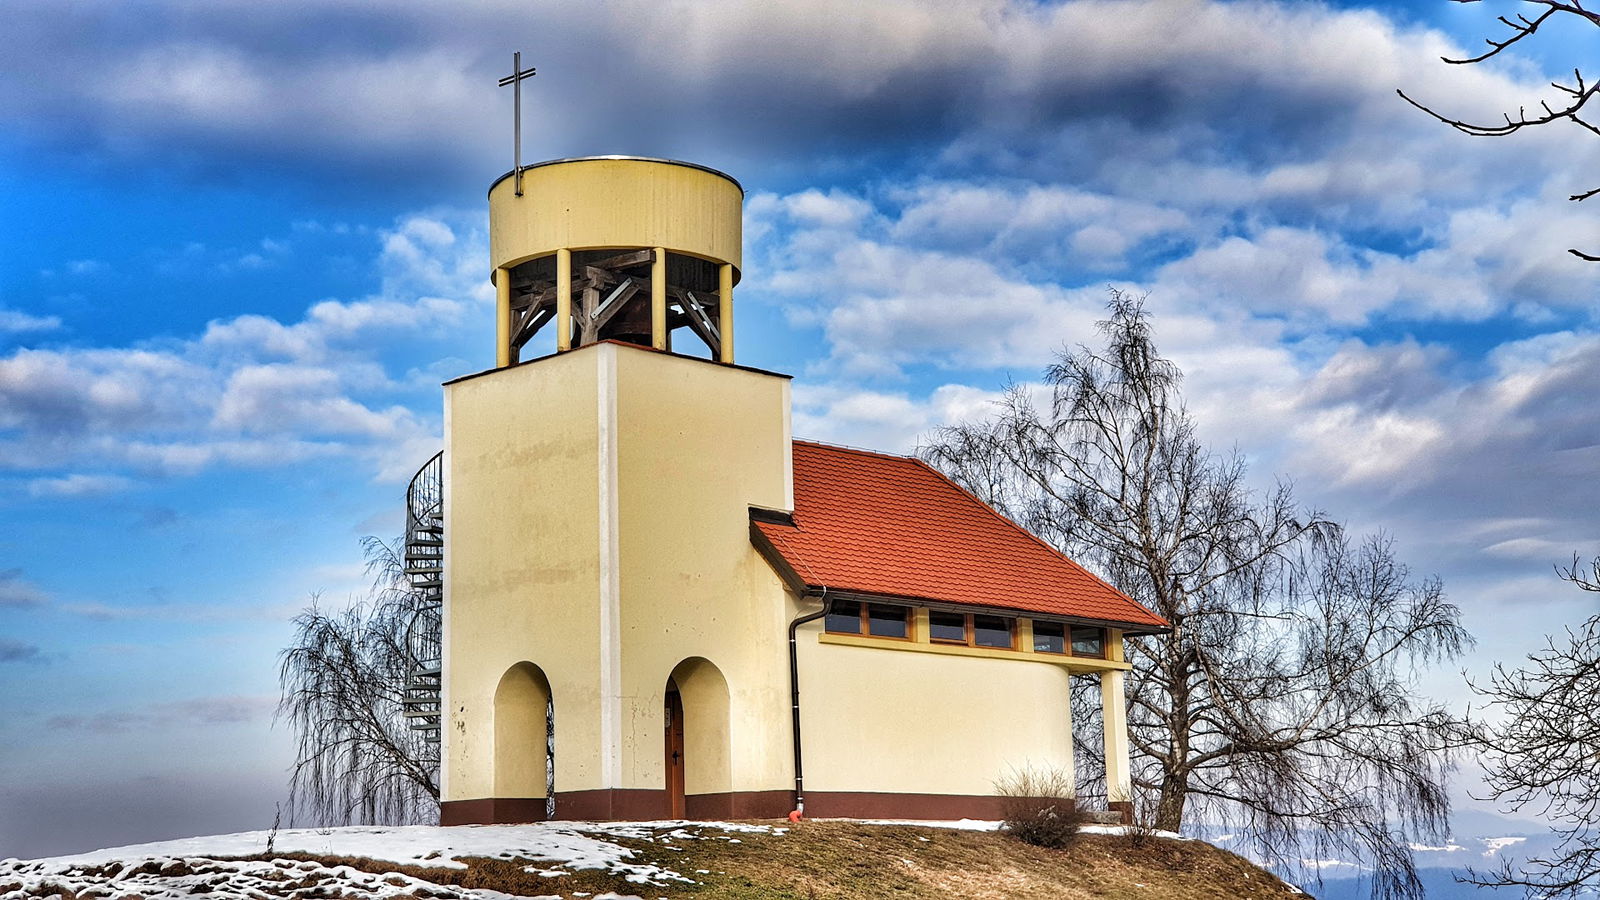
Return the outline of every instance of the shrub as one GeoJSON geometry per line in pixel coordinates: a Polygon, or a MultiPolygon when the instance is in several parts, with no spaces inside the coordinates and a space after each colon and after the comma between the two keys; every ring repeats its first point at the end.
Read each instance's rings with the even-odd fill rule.
{"type": "Polygon", "coordinates": [[[1128,799],[1128,817],[1124,823],[1123,839],[1126,844],[1136,849],[1146,847],[1155,841],[1157,833],[1154,823],[1156,816],[1156,799],[1148,794],[1136,795],[1128,799]]]}
{"type": "Polygon", "coordinates": [[[1063,848],[1072,842],[1088,818],[1077,809],[1073,781],[1067,770],[1052,767],[1040,768],[1028,766],[1010,771],[996,782],[996,793],[1001,799],[1002,830],[1031,845],[1053,849],[1063,848]]]}

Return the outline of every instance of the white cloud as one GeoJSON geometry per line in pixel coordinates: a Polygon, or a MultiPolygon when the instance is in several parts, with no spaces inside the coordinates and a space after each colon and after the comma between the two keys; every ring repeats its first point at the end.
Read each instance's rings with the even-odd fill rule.
{"type": "Polygon", "coordinates": [[[0,308],[0,333],[17,333],[47,331],[52,331],[61,328],[61,319],[57,316],[37,316],[14,310],[0,308]]]}
{"type": "Polygon", "coordinates": [[[75,498],[101,496],[126,490],[134,484],[131,480],[122,476],[101,474],[73,473],[64,476],[32,479],[26,484],[29,495],[38,498],[75,498]]]}
{"type": "Polygon", "coordinates": [[[349,435],[372,438],[386,438],[416,424],[408,411],[399,406],[377,411],[342,394],[339,375],[329,369],[279,364],[245,366],[233,371],[213,413],[212,423],[215,428],[252,434],[349,435]]]}
{"type": "Polygon", "coordinates": [[[0,609],[22,609],[40,607],[49,602],[49,597],[43,590],[23,578],[23,570],[16,568],[0,570],[0,609]]]}
{"type": "Polygon", "coordinates": [[[934,389],[926,397],[916,398],[907,393],[890,393],[836,384],[797,384],[794,396],[794,429],[797,437],[897,453],[912,453],[921,441],[937,428],[983,417],[991,412],[991,406],[1002,398],[1000,392],[956,384],[947,384],[934,389]]]}
{"type": "Polygon", "coordinates": [[[1111,194],[1090,192],[1061,184],[1035,184],[1023,186],[997,186],[966,182],[932,182],[919,185],[899,200],[905,205],[890,232],[897,241],[986,254],[1003,254],[1009,259],[1059,266],[1117,267],[1126,263],[1127,254],[1148,240],[1189,234],[1195,225],[1186,211],[1111,194]]]}
{"type": "Polygon", "coordinates": [[[1525,185],[1536,170],[1585,168],[1540,135],[1512,144],[1488,142],[1448,155],[1431,152],[1446,131],[1392,94],[1400,85],[1456,114],[1486,116],[1537,102],[1546,79],[1531,69],[1448,68],[1436,60],[1455,49],[1438,33],[1398,26],[1378,12],[1320,5],[1157,0],[1088,0],[1044,5],[1008,0],[702,4],[637,0],[545,4],[536,18],[511,0],[439,5],[410,0],[364,10],[333,0],[302,0],[266,5],[218,3],[165,16],[170,0],[137,17],[91,4],[67,15],[50,6],[27,7],[13,19],[21,37],[3,64],[15,87],[0,97],[0,110],[27,131],[68,132],[121,153],[171,157],[170,148],[232,159],[244,148],[386,183],[391,172],[503,168],[504,145],[461,135],[503,135],[506,95],[491,86],[509,61],[483,51],[481,35],[494,32],[538,61],[541,74],[527,97],[529,119],[563,125],[539,130],[539,146],[555,157],[615,147],[665,156],[711,147],[720,160],[755,163],[773,156],[840,159],[883,152],[1016,174],[1063,173],[1153,202],[1231,206],[1264,202],[1341,214],[1359,208],[1412,219],[1435,196],[1463,197],[1525,185]],[[103,84],[93,63],[113,52],[126,63],[116,84],[103,84]],[[634,38],[653,29],[674,35],[674,52],[663,54],[634,38]],[[1231,153],[1247,157],[1248,170],[1211,165],[1231,153]],[[1372,135],[1382,135],[1386,152],[1372,153],[1372,135]],[[594,78],[593,58],[606,58],[605,72],[594,78]]]}
{"type": "MultiPolygon", "coordinates": [[[[71,472],[35,477],[25,488],[35,496],[77,496],[127,487],[129,470],[188,474],[216,465],[273,466],[340,454],[368,460],[375,477],[390,480],[410,474],[393,454],[437,446],[437,419],[415,414],[401,400],[413,386],[390,376],[383,358],[391,346],[403,339],[437,347],[476,310],[486,313],[488,294],[482,279],[483,234],[438,216],[405,217],[385,236],[375,266],[385,286],[378,295],[351,301],[326,300],[312,305],[299,321],[285,323],[259,314],[212,321],[197,338],[129,347],[22,349],[0,358],[0,427],[11,433],[0,438],[0,467],[37,471],[91,464],[113,470],[93,475],[71,472]]],[[[411,463],[411,468],[434,451],[428,450],[411,463]]]]}

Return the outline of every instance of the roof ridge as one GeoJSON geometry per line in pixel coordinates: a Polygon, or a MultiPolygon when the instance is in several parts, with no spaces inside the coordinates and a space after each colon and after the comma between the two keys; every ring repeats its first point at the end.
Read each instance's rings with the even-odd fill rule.
{"type": "Polygon", "coordinates": [[[911,461],[932,473],[957,490],[970,501],[1006,525],[1043,547],[1077,571],[1081,572],[1128,602],[1165,622],[1165,617],[1146,607],[1078,562],[1056,547],[1002,513],[941,471],[919,458],[907,457],[911,461]]]}
{"type": "Polygon", "coordinates": [[[791,438],[791,444],[802,444],[829,450],[839,451],[892,460],[920,462],[914,455],[897,454],[849,445],[811,439],[791,438]]]}

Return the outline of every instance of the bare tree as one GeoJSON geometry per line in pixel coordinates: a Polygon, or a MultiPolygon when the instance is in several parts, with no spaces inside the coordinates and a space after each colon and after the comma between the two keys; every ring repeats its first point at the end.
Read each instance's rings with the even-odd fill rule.
{"type": "Polygon", "coordinates": [[[1180,371],[1157,352],[1142,299],[1112,289],[1103,349],[1063,352],[1045,374],[1049,405],[1041,411],[1028,390],[1014,386],[990,421],[945,429],[922,451],[926,459],[1168,620],[1171,635],[1130,641],[1129,722],[1136,793],[1154,799],[1156,827],[1176,831],[1195,821],[1236,829],[1269,862],[1296,873],[1304,857],[1356,852],[1376,864],[1375,896],[1422,897],[1408,842],[1436,838],[1447,828],[1449,747],[1460,723],[1411,688],[1414,666],[1458,655],[1470,640],[1437,579],[1415,580],[1382,537],[1353,542],[1321,515],[1298,507],[1286,482],[1253,492],[1241,457],[1215,455],[1202,445],[1181,399],[1180,371]]]}
{"type": "MultiPolygon", "coordinates": [[[[1532,810],[1553,823],[1560,840],[1553,856],[1506,864],[1491,873],[1473,872],[1467,880],[1480,885],[1522,887],[1528,895],[1541,898],[1573,898],[1592,895],[1600,885],[1600,613],[1566,631],[1564,640],[1550,639],[1545,650],[1531,654],[1523,667],[1509,670],[1497,664],[1487,685],[1477,692],[1488,699],[1490,712],[1499,712],[1498,722],[1483,733],[1480,748],[1491,798],[1507,804],[1512,811],[1532,810]]],[[[1575,558],[1561,576],[1585,591],[1600,592],[1600,557],[1593,560],[1586,575],[1575,558]]]]}
{"type": "Polygon", "coordinates": [[[301,814],[320,824],[406,824],[438,821],[437,746],[409,726],[402,703],[408,678],[418,665],[408,633],[415,619],[416,601],[404,576],[399,540],[391,545],[370,536],[363,543],[373,587],[367,599],[336,611],[323,611],[315,602],[294,619],[295,639],[281,654],[279,718],[288,722],[295,734],[297,755],[290,779],[290,820],[301,814]]]}
{"type": "MultiPolygon", "coordinates": [[[[1497,137],[1510,135],[1526,129],[1562,122],[1573,124],[1594,135],[1600,135],[1600,126],[1590,119],[1585,107],[1600,89],[1600,85],[1585,78],[1579,68],[1573,68],[1572,83],[1551,82],[1557,96],[1556,102],[1541,100],[1534,111],[1520,106],[1514,116],[1508,112],[1502,114],[1501,121],[1474,122],[1445,115],[1407,95],[1402,89],[1396,92],[1407,102],[1432,117],[1468,135],[1497,137]]],[[[1551,29],[1563,23],[1600,26],[1600,13],[1586,9],[1582,0],[1519,0],[1539,10],[1532,18],[1518,13],[1514,20],[1503,15],[1496,18],[1509,30],[1502,39],[1486,38],[1487,50],[1475,56],[1459,58],[1441,57],[1444,62],[1454,65],[1471,65],[1489,60],[1524,41],[1532,39],[1548,25],[1551,29]]],[[[1600,188],[1593,188],[1568,196],[1571,201],[1582,201],[1600,194],[1600,188]]],[[[1600,256],[1569,248],[1570,253],[1584,260],[1600,262],[1600,256]]],[[[1476,3],[1480,0],[1451,0],[1458,3],[1476,3]]]]}

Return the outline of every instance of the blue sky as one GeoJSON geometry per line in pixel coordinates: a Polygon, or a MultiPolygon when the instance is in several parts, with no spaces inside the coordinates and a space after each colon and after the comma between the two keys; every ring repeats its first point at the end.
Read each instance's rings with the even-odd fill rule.
{"type": "MultiPolygon", "coordinates": [[[[439,446],[439,382],[492,363],[484,190],[509,164],[509,94],[493,86],[516,48],[541,71],[526,95],[526,159],[616,152],[685,158],[727,170],[746,185],[746,264],[738,316],[740,361],[794,374],[799,435],[906,452],[932,427],[978,415],[1008,381],[1031,382],[1060,345],[1091,339],[1107,283],[1148,291],[1163,347],[1188,371],[1189,401],[1210,441],[1248,454],[1262,480],[1292,476],[1302,497],[1360,531],[1389,530],[1416,571],[1441,574],[1480,643],[1464,667],[1476,675],[1594,612],[1594,601],[1557,583],[1551,565],[1600,550],[1597,268],[1566,255],[1567,246],[1600,247],[1596,220],[1564,197],[1592,186],[1596,146],[1573,127],[1494,142],[1460,136],[1403,105],[1396,87],[1466,116],[1537,102],[1544,82],[1594,54],[1592,35],[1561,32],[1494,67],[1446,67],[1437,57],[1478,40],[1512,4],[1215,3],[1201,0],[741,3],[391,3],[381,9],[326,0],[58,4],[25,0],[0,10],[0,228],[0,506],[11,525],[0,539],[0,856],[265,826],[282,789],[288,741],[269,721],[287,619],[314,593],[338,603],[361,591],[359,537],[398,533],[403,482],[439,446]]],[[[1435,694],[1464,701],[1458,669],[1418,675],[1435,694]]]]}

